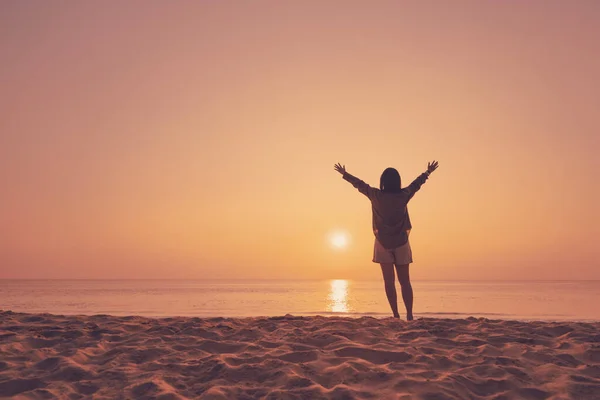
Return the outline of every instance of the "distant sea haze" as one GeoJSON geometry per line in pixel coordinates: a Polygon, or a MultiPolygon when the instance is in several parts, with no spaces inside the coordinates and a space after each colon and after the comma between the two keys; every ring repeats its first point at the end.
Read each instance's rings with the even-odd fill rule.
{"type": "MultiPolygon", "coordinates": [[[[391,316],[382,283],[378,281],[331,280],[295,281],[288,280],[265,281],[142,280],[0,280],[0,309],[31,313],[137,315],[155,317],[180,316],[215,317],[244,317],[286,315],[336,315],[386,317],[391,316]]],[[[415,295],[415,317],[465,318],[470,316],[497,319],[600,321],[600,281],[513,281],[507,282],[419,281],[413,283],[415,295]]]]}

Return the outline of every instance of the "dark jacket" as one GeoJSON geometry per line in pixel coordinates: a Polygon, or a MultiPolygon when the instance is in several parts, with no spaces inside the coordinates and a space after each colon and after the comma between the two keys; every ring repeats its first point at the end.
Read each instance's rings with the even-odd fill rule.
{"type": "Polygon", "coordinates": [[[381,244],[387,249],[393,249],[404,245],[408,240],[408,235],[412,227],[407,207],[409,201],[425,182],[428,178],[428,173],[424,173],[419,176],[407,187],[396,193],[385,193],[378,189],[371,187],[363,181],[355,177],[346,172],[342,177],[370,199],[372,206],[372,222],[374,235],[381,244]]]}

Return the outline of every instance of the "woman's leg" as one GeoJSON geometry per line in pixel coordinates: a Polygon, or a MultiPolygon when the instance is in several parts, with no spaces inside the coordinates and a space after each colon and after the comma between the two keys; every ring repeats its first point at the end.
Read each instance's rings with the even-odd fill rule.
{"type": "Polygon", "coordinates": [[[412,311],[413,307],[413,292],[410,280],[409,271],[409,263],[404,265],[396,265],[396,270],[398,275],[398,279],[400,283],[402,296],[406,309],[407,313],[407,320],[413,320],[413,315],[412,311]]]}
{"type": "Polygon", "coordinates": [[[381,263],[381,268],[384,280],[385,290],[387,298],[395,318],[399,318],[399,315],[397,303],[397,295],[395,285],[395,280],[394,265],[391,263],[381,263]]]}

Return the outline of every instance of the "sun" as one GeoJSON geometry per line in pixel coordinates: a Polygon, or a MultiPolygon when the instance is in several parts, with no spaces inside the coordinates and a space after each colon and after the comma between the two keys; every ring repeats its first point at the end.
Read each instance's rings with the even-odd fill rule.
{"type": "Polygon", "coordinates": [[[342,231],[335,231],[330,234],[329,239],[331,246],[338,249],[343,249],[347,247],[349,243],[349,236],[346,232],[342,231]]]}

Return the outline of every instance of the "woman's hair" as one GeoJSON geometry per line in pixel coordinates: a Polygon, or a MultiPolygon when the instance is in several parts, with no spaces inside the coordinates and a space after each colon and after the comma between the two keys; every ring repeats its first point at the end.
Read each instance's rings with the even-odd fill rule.
{"type": "Polygon", "coordinates": [[[397,193],[401,191],[401,179],[399,174],[397,170],[391,167],[384,170],[380,178],[380,190],[385,193],[397,193]]]}

